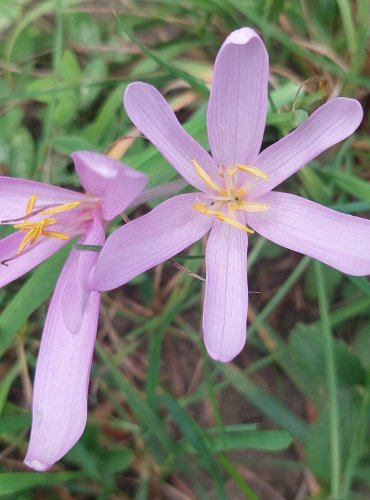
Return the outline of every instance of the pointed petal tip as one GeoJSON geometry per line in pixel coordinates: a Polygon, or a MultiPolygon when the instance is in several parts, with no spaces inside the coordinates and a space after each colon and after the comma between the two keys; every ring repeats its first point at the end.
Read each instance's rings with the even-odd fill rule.
{"type": "Polygon", "coordinates": [[[24,461],[25,465],[26,465],[30,468],[35,470],[39,472],[44,472],[48,470],[52,467],[53,464],[46,464],[37,460],[34,459],[32,460],[27,459],[27,456],[24,461]]]}

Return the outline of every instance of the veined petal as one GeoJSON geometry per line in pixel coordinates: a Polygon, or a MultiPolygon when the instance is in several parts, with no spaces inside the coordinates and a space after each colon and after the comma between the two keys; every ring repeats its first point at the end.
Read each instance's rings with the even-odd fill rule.
{"type": "Polygon", "coordinates": [[[71,155],[82,184],[86,191],[93,195],[103,199],[102,208],[103,216],[105,220],[111,220],[130,205],[141,192],[144,188],[148,180],[146,175],[121,163],[102,154],[86,151],[78,151],[71,155]]]}
{"type": "Polygon", "coordinates": [[[269,176],[269,181],[257,179],[251,181],[252,185],[250,196],[255,198],[268,192],[285,180],[325,150],[345,139],[355,131],[361,122],[363,115],[362,107],[356,100],[340,97],[329,101],[319,108],[302,124],[295,130],[276,143],[261,152],[254,164],[269,176]]]}
{"type": "MultiPolygon", "coordinates": [[[[68,274],[65,278],[65,284],[61,294],[62,311],[66,325],[71,333],[77,334],[80,328],[86,306],[89,299],[91,290],[89,287],[89,275],[91,270],[98,260],[99,252],[90,250],[81,250],[73,249],[68,259],[68,266],[69,270],[68,274]]],[[[86,233],[79,239],[78,244],[93,245],[103,245],[105,240],[104,229],[98,217],[95,217],[86,233]]]]}
{"type": "Polygon", "coordinates": [[[246,326],[248,305],[247,258],[248,237],[244,232],[218,220],[211,231],[206,248],[206,283],[203,319],[204,340],[208,352],[213,359],[223,362],[227,362],[233,359],[242,349],[246,340],[246,326]]]}
{"type": "Polygon", "coordinates": [[[36,207],[40,207],[52,204],[64,204],[76,201],[85,201],[89,199],[86,195],[66,189],[44,183],[25,179],[5,177],[1,176],[0,179],[0,222],[6,220],[13,219],[24,216],[27,204],[30,198],[33,194],[37,195],[36,207]]]}
{"type": "Polygon", "coordinates": [[[216,58],[213,81],[207,116],[209,141],[213,157],[217,162],[227,166],[233,166],[238,163],[252,165],[260,150],[264,131],[267,107],[267,92],[269,68],[267,51],[262,41],[255,31],[249,28],[241,28],[231,33],[224,42],[216,58]]]}
{"type": "Polygon", "coordinates": [[[86,424],[87,412],[87,395],[92,356],[96,334],[99,310],[100,297],[97,292],[90,292],[78,332],[72,334],[66,325],[63,312],[64,290],[69,281],[69,275],[75,271],[73,263],[74,259],[72,255],[65,265],[58,281],[49,309],[44,328],[36,369],[33,398],[33,416],[30,442],[25,461],[28,466],[39,471],[44,471],[48,469],[71,449],[80,437],[86,424]]]}
{"type": "Polygon", "coordinates": [[[192,138],[179,123],[174,113],[164,98],[155,87],[141,82],[137,82],[129,85],[126,90],[124,97],[124,104],[127,114],[136,126],[155,146],[172,166],[176,169],[185,180],[199,190],[209,192],[210,188],[198,175],[192,161],[194,160],[218,183],[217,167],[214,161],[201,145],[192,138]]]}
{"type": "Polygon", "coordinates": [[[340,213],[313,202],[300,197],[285,193],[271,192],[259,200],[269,204],[270,208],[267,212],[247,212],[247,223],[258,233],[274,242],[292,250],[305,254],[350,275],[363,275],[370,274],[370,221],[362,218],[340,213]]]}
{"type": "Polygon", "coordinates": [[[172,198],[159,205],[147,214],[132,221],[115,231],[107,240],[101,252],[95,269],[92,274],[92,288],[99,291],[104,291],[115,288],[126,283],[140,274],[172,257],[204,236],[214,223],[214,218],[203,215],[192,208],[195,198],[195,194],[183,194],[172,198]]]}
{"type": "Polygon", "coordinates": [[[18,256],[17,251],[24,237],[25,233],[18,231],[0,241],[0,288],[15,280],[35,267],[56,252],[69,241],[51,238],[42,238],[32,246],[27,246],[22,253],[18,256]]]}

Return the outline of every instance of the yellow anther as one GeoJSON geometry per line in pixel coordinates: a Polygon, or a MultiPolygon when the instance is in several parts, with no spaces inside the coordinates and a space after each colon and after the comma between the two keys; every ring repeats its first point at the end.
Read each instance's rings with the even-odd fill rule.
{"type": "Polygon", "coordinates": [[[208,214],[209,213],[209,209],[204,205],[200,203],[196,203],[192,205],[192,209],[193,208],[198,211],[204,214],[208,214]]]}
{"type": "Polygon", "coordinates": [[[263,171],[257,167],[247,165],[237,164],[236,163],[236,168],[239,170],[249,173],[254,176],[260,178],[264,180],[268,180],[269,176],[263,171]]]}
{"type": "Polygon", "coordinates": [[[44,210],[38,213],[41,215],[51,215],[59,213],[73,209],[81,205],[81,202],[77,201],[78,202],[73,202],[66,204],[61,205],[44,210]]]}
{"type": "Polygon", "coordinates": [[[204,205],[200,203],[195,203],[192,207],[198,211],[204,214],[208,215],[212,215],[216,217],[218,219],[246,232],[249,233],[253,234],[254,232],[253,230],[247,227],[238,221],[232,218],[227,216],[223,213],[219,211],[215,210],[209,209],[204,205]]]}
{"type": "MultiPolygon", "coordinates": [[[[69,240],[70,236],[64,233],[46,230],[45,228],[51,226],[57,222],[57,219],[53,217],[40,220],[39,221],[31,222],[27,216],[32,216],[37,200],[37,195],[33,194],[29,199],[27,203],[25,217],[22,223],[14,225],[15,228],[26,233],[17,251],[17,254],[21,254],[27,245],[32,245],[42,236],[58,239],[69,240]]],[[[78,201],[52,207],[43,211],[37,212],[33,215],[48,215],[57,214],[78,207],[82,203],[78,201]]]]}
{"type": "Polygon", "coordinates": [[[192,160],[192,162],[198,174],[205,183],[210,187],[220,193],[225,191],[222,188],[214,183],[209,175],[196,161],[197,160],[192,160]]]}
{"type": "Polygon", "coordinates": [[[69,240],[70,238],[70,236],[64,233],[59,232],[55,232],[46,230],[42,230],[42,235],[49,237],[51,237],[56,239],[69,240]]]}
{"type": "Polygon", "coordinates": [[[26,210],[26,215],[29,215],[33,210],[35,206],[37,200],[37,196],[36,194],[32,194],[27,203],[26,210]]]}
{"type": "Polygon", "coordinates": [[[21,254],[27,244],[34,238],[34,234],[35,230],[33,229],[29,231],[23,239],[17,251],[18,254],[21,254]]]}
{"type": "Polygon", "coordinates": [[[256,212],[260,212],[269,210],[270,206],[268,204],[264,204],[248,202],[240,202],[237,204],[233,204],[233,208],[239,210],[249,211],[256,212]]]}
{"type": "Polygon", "coordinates": [[[255,231],[247,227],[238,221],[232,218],[227,216],[222,213],[218,213],[215,217],[222,221],[227,223],[236,228],[244,231],[248,233],[253,234],[254,232],[255,231]]]}

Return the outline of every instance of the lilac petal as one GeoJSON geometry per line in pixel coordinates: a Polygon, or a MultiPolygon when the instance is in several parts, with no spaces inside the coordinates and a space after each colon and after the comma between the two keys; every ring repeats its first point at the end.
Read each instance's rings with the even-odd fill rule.
{"type": "Polygon", "coordinates": [[[0,223],[5,220],[14,219],[25,215],[27,203],[33,194],[37,194],[36,208],[52,204],[63,204],[78,201],[85,201],[89,199],[86,195],[66,189],[44,183],[18,178],[0,177],[0,223]]]}
{"type": "Polygon", "coordinates": [[[225,362],[232,360],[242,349],[246,340],[246,327],[248,304],[247,266],[247,257],[248,237],[244,232],[231,226],[225,222],[217,221],[212,230],[206,246],[206,283],[203,318],[204,341],[208,352],[213,359],[225,362]]]}
{"type": "Polygon", "coordinates": [[[144,188],[148,180],[146,175],[102,154],[86,151],[78,151],[71,155],[82,184],[86,191],[93,195],[103,199],[102,208],[103,216],[105,220],[112,220],[114,217],[127,208],[144,188]]]}
{"type": "Polygon", "coordinates": [[[24,462],[30,467],[39,471],[44,471],[48,469],[71,449],[80,437],[86,425],[87,413],[87,393],[91,363],[97,328],[100,298],[98,292],[92,292],[82,320],[81,327],[77,334],[71,334],[63,321],[59,291],[57,287],[51,303],[43,334],[37,365],[34,387],[33,404],[33,420],[29,447],[24,462]]]}
{"type": "Polygon", "coordinates": [[[265,195],[260,201],[270,205],[270,210],[263,212],[247,212],[247,224],[263,236],[276,243],[319,260],[330,266],[350,275],[363,275],[370,274],[370,221],[362,218],[340,213],[313,202],[300,197],[285,193],[272,192],[265,195]]]}
{"type": "Polygon", "coordinates": [[[153,86],[140,82],[129,84],[124,95],[124,104],[127,114],[139,130],[150,140],[166,159],[180,174],[188,182],[199,190],[209,192],[210,188],[198,175],[192,161],[194,160],[218,183],[217,167],[214,161],[210,156],[183,128],[178,121],[174,113],[164,98],[153,86]]]}
{"type": "MultiPolygon", "coordinates": [[[[81,250],[73,249],[70,254],[68,262],[70,270],[66,278],[61,300],[64,319],[67,326],[71,333],[77,333],[80,329],[84,311],[90,295],[89,282],[89,275],[91,270],[98,260],[99,252],[90,250],[81,250]]],[[[79,239],[78,244],[93,245],[99,246],[104,244],[105,239],[104,228],[96,216],[90,227],[85,235],[79,239]]]]}
{"type": "Polygon", "coordinates": [[[42,238],[32,246],[27,246],[22,253],[18,256],[17,251],[24,237],[25,233],[18,231],[0,241],[0,288],[15,280],[35,267],[56,252],[69,241],[50,238],[42,238]]]}
{"type": "Polygon", "coordinates": [[[262,41],[255,31],[249,28],[242,28],[233,32],[227,37],[218,54],[215,64],[213,81],[207,116],[209,142],[211,147],[212,155],[218,163],[228,166],[232,166],[238,163],[249,165],[254,163],[261,146],[265,125],[267,106],[267,92],[269,69],[267,52],[262,41]]]}
{"type": "MultiPolygon", "coordinates": [[[[68,258],[59,279],[49,309],[45,324],[36,369],[33,400],[33,418],[30,442],[25,462],[30,467],[41,472],[48,469],[71,449],[80,437],[86,424],[87,412],[87,395],[92,356],[96,334],[99,310],[100,297],[97,292],[89,292],[78,332],[71,333],[65,321],[66,306],[64,302],[68,291],[75,292],[69,288],[71,282],[70,275],[76,273],[76,250],[68,258]]],[[[73,301],[68,303],[73,309],[73,301]]]]}
{"type": "Polygon", "coordinates": [[[195,195],[191,193],[177,196],[170,199],[159,205],[147,214],[132,221],[115,231],[107,240],[100,255],[97,265],[92,276],[92,286],[95,290],[104,291],[115,288],[126,283],[140,274],[172,257],[204,236],[214,223],[214,218],[197,212],[192,206],[195,201],[195,195]]]}
{"type": "Polygon", "coordinates": [[[268,192],[278,185],[325,150],[345,139],[355,131],[361,122],[363,115],[362,107],[356,100],[340,97],[329,101],[315,111],[302,125],[282,139],[262,152],[258,157],[255,165],[268,174],[270,178],[268,182],[256,178],[250,193],[251,197],[255,198],[268,192]]]}

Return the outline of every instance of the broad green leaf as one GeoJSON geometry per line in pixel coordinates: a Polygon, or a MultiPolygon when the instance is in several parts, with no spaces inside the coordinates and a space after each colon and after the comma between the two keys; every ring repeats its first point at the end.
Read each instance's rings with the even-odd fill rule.
{"type": "Polygon", "coordinates": [[[7,415],[0,416],[0,434],[4,434],[9,436],[14,434],[18,435],[20,431],[27,429],[31,423],[31,415],[28,413],[23,413],[25,414],[7,415]]]}
{"type": "Polygon", "coordinates": [[[102,89],[98,86],[91,85],[92,82],[105,80],[108,76],[108,69],[107,64],[103,58],[95,58],[84,66],[80,90],[80,108],[86,108],[91,105],[91,104],[99,94],[102,89]],[[85,82],[91,84],[86,86],[85,82]]]}
{"type": "Polygon", "coordinates": [[[99,462],[98,457],[96,451],[92,452],[85,446],[83,436],[67,454],[63,459],[66,463],[73,464],[78,466],[85,471],[87,475],[88,475],[95,480],[99,480],[101,476],[101,472],[99,466],[99,462]]]}
{"type": "Polygon", "coordinates": [[[37,487],[53,486],[62,484],[73,479],[78,479],[79,475],[74,472],[51,473],[41,474],[37,472],[13,472],[9,473],[0,473],[0,495],[8,495],[31,489],[37,487]]]}
{"type": "MultiPolygon", "coordinates": [[[[317,420],[309,427],[307,440],[305,448],[308,464],[315,475],[327,484],[329,484],[331,467],[330,439],[329,418],[328,411],[324,409],[317,420]]],[[[361,402],[359,397],[356,393],[347,390],[338,392],[339,425],[341,436],[341,448],[340,452],[343,460],[348,456],[357,422],[359,418],[361,410],[361,402]]]]}
{"type": "Polygon", "coordinates": [[[55,122],[59,125],[66,125],[76,116],[78,112],[79,100],[79,96],[78,92],[71,90],[66,90],[59,95],[57,104],[55,109],[54,118],[55,122]]]}
{"type": "Polygon", "coordinates": [[[292,443],[292,438],[287,431],[263,430],[248,430],[246,431],[237,431],[229,432],[225,431],[222,435],[208,437],[208,445],[212,451],[227,451],[239,449],[256,449],[274,451],[285,449],[292,443]]]}
{"type": "MultiPolygon", "coordinates": [[[[287,355],[295,367],[296,376],[301,388],[309,398],[312,398],[320,404],[326,401],[326,379],[325,358],[322,335],[319,327],[315,325],[307,325],[300,323],[292,330],[289,341],[290,349],[287,355]]],[[[351,353],[345,343],[334,339],[334,351],[336,359],[338,388],[341,389],[353,387],[365,384],[365,374],[359,362],[358,358],[351,353]]]]}
{"type": "Polygon", "coordinates": [[[128,469],[134,457],[133,452],[128,448],[121,448],[119,449],[113,449],[104,451],[100,456],[101,462],[101,469],[104,475],[111,475],[115,473],[122,472],[128,469]]]}
{"type": "Polygon", "coordinates": [[[53,78],[47,77],[43,77],[34,80],[27,86],[26,90],[30,97],[39,102],[46,104],[51,104],[55,98],[53,91],[57,86],[53,78]]]}
{"type": "Polygon", "coordinates": [[[78,135],[61,135],[56,137],[52,141],[52,143],[54,150],[63,155],[68,156],[74,151],[83,150],[94,150],[94,143],[87,140],[83,137],[78,135]]]}
{"type": "Polygon", "coordinates": [[[0,124],[1,136],[2,138],[10,140],[13,136],[19,129],[21,125],[24,115],[23,110],[19,107],[14,107],[5,112],[0,117],[0,124]]]}
{"type": "Polygon", "coordinates": [[[70,50],[65,50],[60,61],[60,66],[57,71],[63,81],[75,83],[80,79],[81,75],[81,70],[79,62],[74,52],[70,50]]]}

